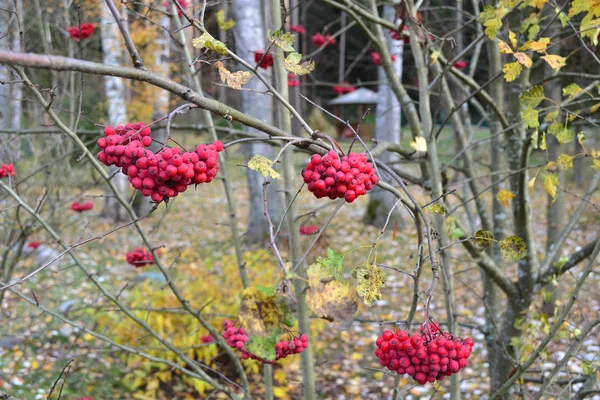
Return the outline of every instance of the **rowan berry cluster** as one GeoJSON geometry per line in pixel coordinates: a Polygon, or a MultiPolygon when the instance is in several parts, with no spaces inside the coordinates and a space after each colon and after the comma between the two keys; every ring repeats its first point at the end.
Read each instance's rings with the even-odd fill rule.
{"type": "Polygon", "coordinates": [[[126,175],[134,188],[138,190],[145,196],[150,196],[153,201],[158,203],[165,199],[171,198],[186,190],[189,185],[211,182],[217,174],[219,169],[218,160],[218,152],[223,151],[223,142],[217,141],[208,145],[201,144],[196,147],[195,151],[183,152],[178,148],[164,147],[156,153],[147,148],[152,144],[151,129],[142,122],[115,127],[107,126],[104,131],[106,137],[98,138],[98,146],[102,149],[97,156],[99,160],[107,166],[114,165],[122,168],[122,172],[126,175]]]}
{"type": "Polygon", "coordinates": [[[324,45],[328,46],[332,46],[336,44],[336,38],[328,34],[326,35],[322,35],[321,33],[317,33],[311,37],[312,40],[315,45],[315,46],[320,47],[324,45]]]}
{"type": "Polygon", "coordinates": [[[223,336],[226,340],[229,346],[242,352],[242,359],[253,359],[262,362],[262,363],[273,364],[278,360],[286,357],[289,355],[298,354],[308,347],[308,337],[304,334],[294,337],[290,340],[280,340],[275,346],[275,351],[276,355],[274,360],[266,360],[251,353],[245,349],[245,344],[248,339],[248,337],[243,327],[237,328],[233,326],[233,322],[225,319],[223,336]]]}
{"type": "Polygon", "coordinates": [[[34,250],[38,248],[41,244],[39,241],[32,241],[27,244],[27,248],[29,248],[34,249],[34,250]]]}
{"type": "Polygon", "coordinates": [[[328,197],[331,199],[344,198],[347,202],[351,203],[358,197],[367,193],[373,186],[380,181],[372,164],[368,162],[365,154],[359,154],[351,152],[340,160],[337,153],[332,149],[328,154],[323,157],[317,154],[314,154],[302,173],[304,181],[308,186],[308,190],[314,194],[317,198],[328,197]]]}
{"type": "Polygon", "coordinates": [[[260,68],[267,69],[274,65],[274,62],[273,55],[270,53],[265,54],[264,51],[255,51],[254,53],[254,57],[255,61],[258,65],[260,68]]]}
{"type": "MultiPolygon", "coordinates": [[[[144,250],[140,248],[136,248],[131,252],[126,253],[126,261],[131,265],[137,268],[143,267],[154,263],[154,258],[151,252],[144,250]]],[[[157,255],[160,256],[160,250],[157,250],[157,255]]]]}
{"type": "Polygon", "coordinates": [[[0,178],[8,177],[9,176],[13,177],[17,175],[14,169],[14,165],[12,164],[2,164],[0,167],[0,178]]]}
{"type": "Polygon", "coordinates": [[[78,26],[73,26],[66,29],[69,34],[71,38],[78,42],[87,39],[91,37],[96,27],[94,23],[84,23],[78,26]]]}
{"type": "Polygon", "coordinates": [[[71,210],[72,210],[79,213],[82,212],[91,210],[94,206],[94,202],[87,202],[83,203],[77,202],[73,202],[70,206],[71,210]]]}
{"type": "Polygon", "coordinates": [[[395,333],[387,329],[376,341],[377,348],[375,354],[379,359],[381,365],[401,375],[407,374],[421,385],[438,380],[442,380],[446,377],[458,372],[468,365],[468,359],[471,354],[474,342],[471,338],[460,339],[448,333],[441,332],[437,327],[431,324],[425,324],[419,334],[411,335],[401,329],[395,333]]]}

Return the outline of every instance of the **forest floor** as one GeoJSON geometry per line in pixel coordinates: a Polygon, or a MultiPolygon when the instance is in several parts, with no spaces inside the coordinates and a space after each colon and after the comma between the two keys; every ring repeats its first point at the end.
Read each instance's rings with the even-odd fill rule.
{"type": "MultiPolygon", "coordinates": [[[[97,399],[206,398],[206,387],[180,379],[177,373],[134,357],[127,357],[106,343],[26,303],[11,293],[6,293],[0,318],[0,381],[2,388],[24,399],[45,399],[67,363],[70,369],[63,390],[64,398],[93,397],[97,399]]],[[[219,327],[225,317],[235,317],[241,289],[231,243],[227,210],[220,181],[189,190],[141,222],[153,242],[161,246],[163,260],[185,295],[219,327]]],[[[391,322],[405,320],[411,303],[413,282],[410,276],[386,269],[387,281],[382,291],[383,298],[372,307],[361,304],[350,329],[340,332],[330,329],[326,321],[313,319],[309,336],[316,355],[315,373],[319,395],[321,399],[389,399],[394,385],[394,378],[379,365],[374,354],[375,340],[391,322]]],[[[219,357],[216,345],[199,341],[207,332],[181,313],[180,306],[169,293],[155,266],[136,269],[124,262],[125,253],[143,244],[131,226],[77,248],[76,253],[110,292],[116,295],[167,337],[201,361],[231,374],[231,367],[219,357]]],[[[123,314],[105,299],[80,270],[65,258],[17,288],[44,306],[121,344],[136,346],[151,354],[169,357],[164,350],[125,320],[123,314]]],[[[465,398],[480,398],[488,392],[488,368],[482,331],[485,327],[480,272],[457,245],[449,249],[456,289],[457,335],[474,337],[476,345],[468,367],[463,371],[461,389],[465,398]]],[[[361,223],[369,200],[365,196],[341,208],[308,258],[310,264],[330,248],[342,253],[359,248],[344,259],[344,276],[349,278],[351,270],[365,261],[371,244],[380,233],[380,228],[361,223]]],[[[401,209],[401,223],[390,225],[378,244],[377,262],[408,272],[415,269],[416,234],[406,211],[401,209]]],[[[57,206],[63,216],[59,227],[63,240],[71,244],[109,231],[114,225],[99,216],[104,199],[93,197],[94,211],[78,214],[70,211],[66,195],[57,206]]],[[[255,285],[273,285],[282,274],[272,254],[262,248],[248,249],[245,258],[250,279],[255,285]]],[[[275,396],[281,399],[301,399],[301,375],[299,357],[291,357],[275,365],[275,396]]],[[[584,319],[597,315],[600,308],[599,275],[596,270],[589,278],[567,324],[564,332],[575,330],[584,319]]],[[[336,204],[325,199],[318,200],[305,190],[298,196],[297,209],[301,225],[322,225],[336,204]]],[[[232,153],[228,163],[238,209],[239,227],[243,233],[246,217],[247,191],[243,158],[237,153],[232,153]]],[[[582,229],[572,232],[562,254],[567,255],[598,235],[600,216],[591,206],[581,219],[582,229]]],[[[399,386],[405,399],[447,398],[449,381],[419,387],[409,378],[401,378],[399,386]]],[[[538,248],[545,249],[547,195],[540,186],[531,201],[538,248]]],[[[528,319],[528,335],[521,344],[525,354],[532,351],[531,344],[539,340],[552,320],[539,313],[541,302],[539,298],[528,319]]],[[[600,332],[584,341],[579,357],[571,360],[560,379],[576,376],[585,368],[588,355],[598,357],[600,332]]],[[[561,356],[569,337],[567,333],[555,340],[536,368],[549,371],[561,356]]],[[[29,250],[18,266],[17,276],[22,276],[41,265],[39,251],[29,250]]],[[[263,390],[259,364],[250,360],[246,365],[259,399],[263,390]]],[[[431,313],[440,323],[446,319],[441,285],[434,298],[431,313]]],[[[580,201],[562,192],[565,213],[570,216],[580,201]]],[[[43,230],[30,237],[53,249],[58,248],[43,230]]],[[[416,186],[409,186],[413,195],[424,204],[429,196],[416,186]]],[[[564,288],[572,288],[577,272],[563,276],[564,288]]],[[[426,290],[431,280],[430,270],[424,270],[420,290],[426,290]]],[[[102,194],[102,187],[85,191],[81,199],[102,194]]],[[[419,303],[415,323],[423,322],[423,306],[419,303]]],[[[298,175],[307,157],[301,154],[297,158],[298,175]]],[[[475,162],[484,163],[488,158],[482,150],[475,162]]],[[[464,215],[455,214],[463,226],[470,226],[464,215]]],[[[303,248],[315,237],[302,236],[303,248]]],[[[516,274],[515,265],[506,265],[507,273],[516,274]]],[[[449,143],[444,148],[450,158],[453,149],[449,143]]],[[[280,247],[285,258],[287,251],[284,239],[280,247]]],[[[576,193],[581,190],[569,184],[567,188],[576,193]]],[[[567,290],[558,292],[563,300],[568,294],[567,290]]],[[[489,191],[483,198],[491,202],[489,191]]],[[[73,171],[73,178],[82,173],[73,171]]],[[[462,192],[462,183],[455,188],[462,192]]],[[[593,201],[600,201],[598,192],[593,201]]]]}

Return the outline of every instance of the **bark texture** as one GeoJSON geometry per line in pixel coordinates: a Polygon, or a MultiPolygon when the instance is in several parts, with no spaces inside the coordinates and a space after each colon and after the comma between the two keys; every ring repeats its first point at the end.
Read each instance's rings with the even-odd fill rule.
{"type": "MultiPolygon", "coordinates": [[[[264,23],[261,12],[262,8],[260,0],[233,0],[233,16],[236,23],[234,30],[236,53],[247,62],[254,65],[254,51],[265,51],[266,45],[264,23]]],[[[264,178],[260,173],[247,169],[247,181],[249,193],[249,215],[248,228],[245,240],[250,244],[256,244],[264,242],[268,236],[268,227],[264,214],[264,206],[262,188],[264,178]]],[[[273,102],[272,97],[261,93],[267,89],[259,79],[253,78],[245,86],[245,90],[241,92],[241,107],[242,111],[268,124],[273,124],[273,102]]],[[[283,213],[282,202],[279,185],[276,181],[269,185],[268,198],[269,212],[273,223],[277,224],[280,220],[283,213]]],[[[270,159],[274,159],[274,151],[270,145],[262,143],[253,143],[245,146],[244,152],[248,158],[258,154],[262,155],[270,159]]],[[[267,137],[264,133],[251,128],[245,127],[248,131],[267,137]]],[[[261,69],[260,72],[266,76],[271,73],[261,69]]]]}
{"type": "MultiPolygon", "coordinates": [[[[121,34],[112,14],[106,4],[102,4],[101,27],[103,58],[104,64],[117,66],[122,64],[124,53],[121,43],[121,34]]],[[[126,89],[123,78],[106,76],[104,81],[107,105],[107,124],[113,126],[122,125],[127,123],[126,89]]],[[[107,187],[107,196],[105,202],[105,206],[102,215],[115,221],[123,221],[127,219],[127,214],[125,209],[118,203],[114,197],[110,195],[110,189],[107,187]]],[[[112,166],[109,170],[112,176],[114,173],[113,182],[122,195],[126,195],[128,190],[129,184],[126,176],[120,172],[120,168],[112,166]]]]}

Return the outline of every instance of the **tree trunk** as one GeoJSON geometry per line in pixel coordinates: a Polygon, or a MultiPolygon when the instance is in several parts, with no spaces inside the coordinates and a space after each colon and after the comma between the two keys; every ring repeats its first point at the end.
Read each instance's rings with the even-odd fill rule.
{"type": "MultiPolygon", "coordinates": [[[[121,43],[121,38],[119,29],[107,5],[103,3],[102,8],[101,22],[102,26],[101,32],[104,64],[117,66],[122,64],[124,52],[121,43]]],[[[104,79],[108,110],[108,114],[107,119],[108,125],[115,126],[122,125],[127,122],[126,95],[126,88],[122,78],[106,76],[104,79]]],[[[115,221],[123,221],[127,219],[127,215],[126,211],[116,200],[107,186],[107,196],[105,201],[105,205],[102,215],[115,221]]],[[[109,170],[115,185],[122,194],[126,195],[128,190],[129,184],[127,177],[121,173],[118,167],[112,166],[109,170]]]]}
{"type": "MultiPolygon", "coordinates": [[[[12,84],[7,83],[14,80],[13,75],[7,65],[2,65],[0,68],[0,81],[6,82],[0,85],[0,129],[20,129],[22,85],[18,83],[12,84]]],[[[16,15],[5,10],[16,11],[20,19],[22,17],[19,9],[15,10],[15,5],[13,1],[9,0],[0,0],[0,13],[0,49],[11,49],[14,51],[20,51],[20,37],[16,15]]],[[[18,159],[19,141],[17,136],[12,137],[7,134],[0,134],[0,164],[5,163],[12,163],[18,159]]]]}
{"type": "MultiPolygon", "coordinates": [[[[171,53],[170,49],[171,37],[170,33],[171,25],[171,17],[166,14],[162,14],[159,20],[160,27],[155,27],[156,37],[154,44],[153,64],[150,67],[153,73],[168,78],[170,77],[170,63],[171,53]]],[[[169,112],[169,106],[170,94],[167,90],[158,89],[152,99],[153,110],[152,115],[152,120],[155,121],[166,116],[169,112]]],[[[151,207],[150,197],[138,196],[134,202],[134,206],[137,216],[145,215],[150,211],[151,207]]],[[[162,128],[160,129],[153,129],[152,138],[157,141],[152,144],[151,149],[157,152],[166,137],[166,129],[162,128]]]]}
{"type": "MultiPolygon", "coordinates": [[[[376,131],[375,135],[377,142],[400,143],[401,133],[401,110],[400,105],[388,82],[384,69],[380,66],[378,70],[378,102],[376,108],[376,131]]],[[[381,228],[385,223],[388,213],[397,200],[394,194],[375,186],[369,195],[369,203],[364,218],[365,223],[381,228]]],[[[402,40],[393,40],[390,35],[386,33],[386,43],[392,56],[395,56],[394,67],[395,73],[401,82],[403,69],[403,56],[404,44],[402,40]]],[[[395,17],[395,6],[386,5],[383,9],[383,18],[392,21],[395,17]]],[[[379,157],[383,162],[389,163],[399,159],[395,153],[385,152],[379,157]]],[[[396,209],[390,221],[392,225],[400,221],[400,209],[396,209]]]]}
{"type": "MultiPolygon", "coordinates": [[[[247,62],[254,65],[254,51],[264,51],[266,47],[264,24],[261,13],[262,6],[260,0],[233,0],[233,16],[236,22],[234,29],[234,35],[237,54],[247,62]]],[[[264,207],[262,185],[264,178],[260,173],[247,169],[247,179],[249,194],[249,218],[246,242],[250,244],[256,244],[264,242],[268,236],[268,226],[264,214],[264,207]]],[[[259,79],[253,78],[245,86],[245,90],[241,92],[241,111],[269,124],[273,123],[273,101],[271,96],[260,94],[267,89],[259,79]]],[[[269,185],[268,198],[269,212],[274,224],[278,224],[283,214],[282,201],[278,182],[273,182],[269,185]]],[[[270,145],[262,143],[253,143],[245,146],[245,153],[248,158],[258,154],[262,155],[270,159],[274,159],[274,151],[270,145]]],[[[246,130],[258,135],[269,136],[259,131],[251,128],[245,127],[246,130]]],[[[270,72],[260,69],[261,73],[270,79],[270,72]]]]}

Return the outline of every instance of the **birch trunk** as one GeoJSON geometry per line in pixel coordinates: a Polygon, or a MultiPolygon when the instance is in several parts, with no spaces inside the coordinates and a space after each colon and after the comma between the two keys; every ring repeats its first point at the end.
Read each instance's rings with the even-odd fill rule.
{"type": "MultiPolygon", "coordinates": [[[[378,69],[378,102],[376,108],[376,131],[375,136],[378,143],[387,142],[399,144],[401,136],[401,112],[400,103],[391,88],[384,70],[380,65],[378,69]]],[[[364,218],[365,223],[381,228],[385,223],[388,213],[393,206],[397,199],[395,195],[378,187],[374,187],[369,196],[369,203],[364,218]]],[[[386,43],[391,56],[396,57],[393,63],[395,74],[402,81],[404,44],[402,40],[393,40],[389,34],[385,32],[386,43]]],[[[392,21],[395,17],[395,7],[387,4],[383,9],[383,18],[392,21]]],[[[389,163],[398,159],[396,154],[389,152],[385,152],[379,157],[384,163],[389,163]]],[[[391,217],[390,224],[398,222],[400,218],[400,212],[398,208],[391,217]]],[[[383,180],[387,178],[382,175],[383,180]]]]}
{"type": "MultiPolygon", "coordinates": [[[[117,66],[122,64],[124,53],[120,40],[121,36],[119,29],[108,7],[104,2],[102,6],[101,23],[102,27],[101,32],[102,39],[103,59],[104,64],[117,66]]],[[[106,76],[104,80],[108,113],[107,120],[108,125],[115,126],[127,123],[126,93],[126,87],[122,78],[106,76]]],[[[123,221],[127,219],[127,215],[126,211],[116,200],[107,186],[107,196],[105,201],[105,205],[102,215],[115,221],[123,221]]],[[[120,168],[112,166],[109,170],[111,175],[114,174],[113,181],[118,190],[124,195],[127,194],[129,183],[126,176],[120,172],[120,168]]]]}
{"type": "MultiPolygon", "coordinates": [[[[261,11],[263,7],[260,0],[233,0],[233,16],[236,23],[234,30],[234,35],[237,54],[250,64],[254,65],[254,51],[264,51],[266,47],[264,23],[261,11]]],[[[246,242],[250,244],[264,243],[268,236],[268,226],[264,214],[264,206],[262,190],[262,183],[264,179],[260,173],[247,169],[247,181],[249,193],[249,218],[246,242]]],[[[258,78],[253,78],[245,86],[245,90],[241,92],[241,111],[257,118],[268,124],[273,124],[273,101],[271,96],[260,94],[267,89],[258,78]]],[[[273,181],[269,186],[268,197],[269,212],[274,224],[278,224],[283,213],[279,184],[273,181]]],[[[270,159],[274,159],[274,151],[270,145],[258,142],[246,145],[244,150],[247,158],[259,154],[270,159]]],[[[244,129],[258,135],[268,136],[260,131],[246,127],[244,129]]],[[[261,73],[270,79],[270,72],[260,69],[261,73]]]]}

